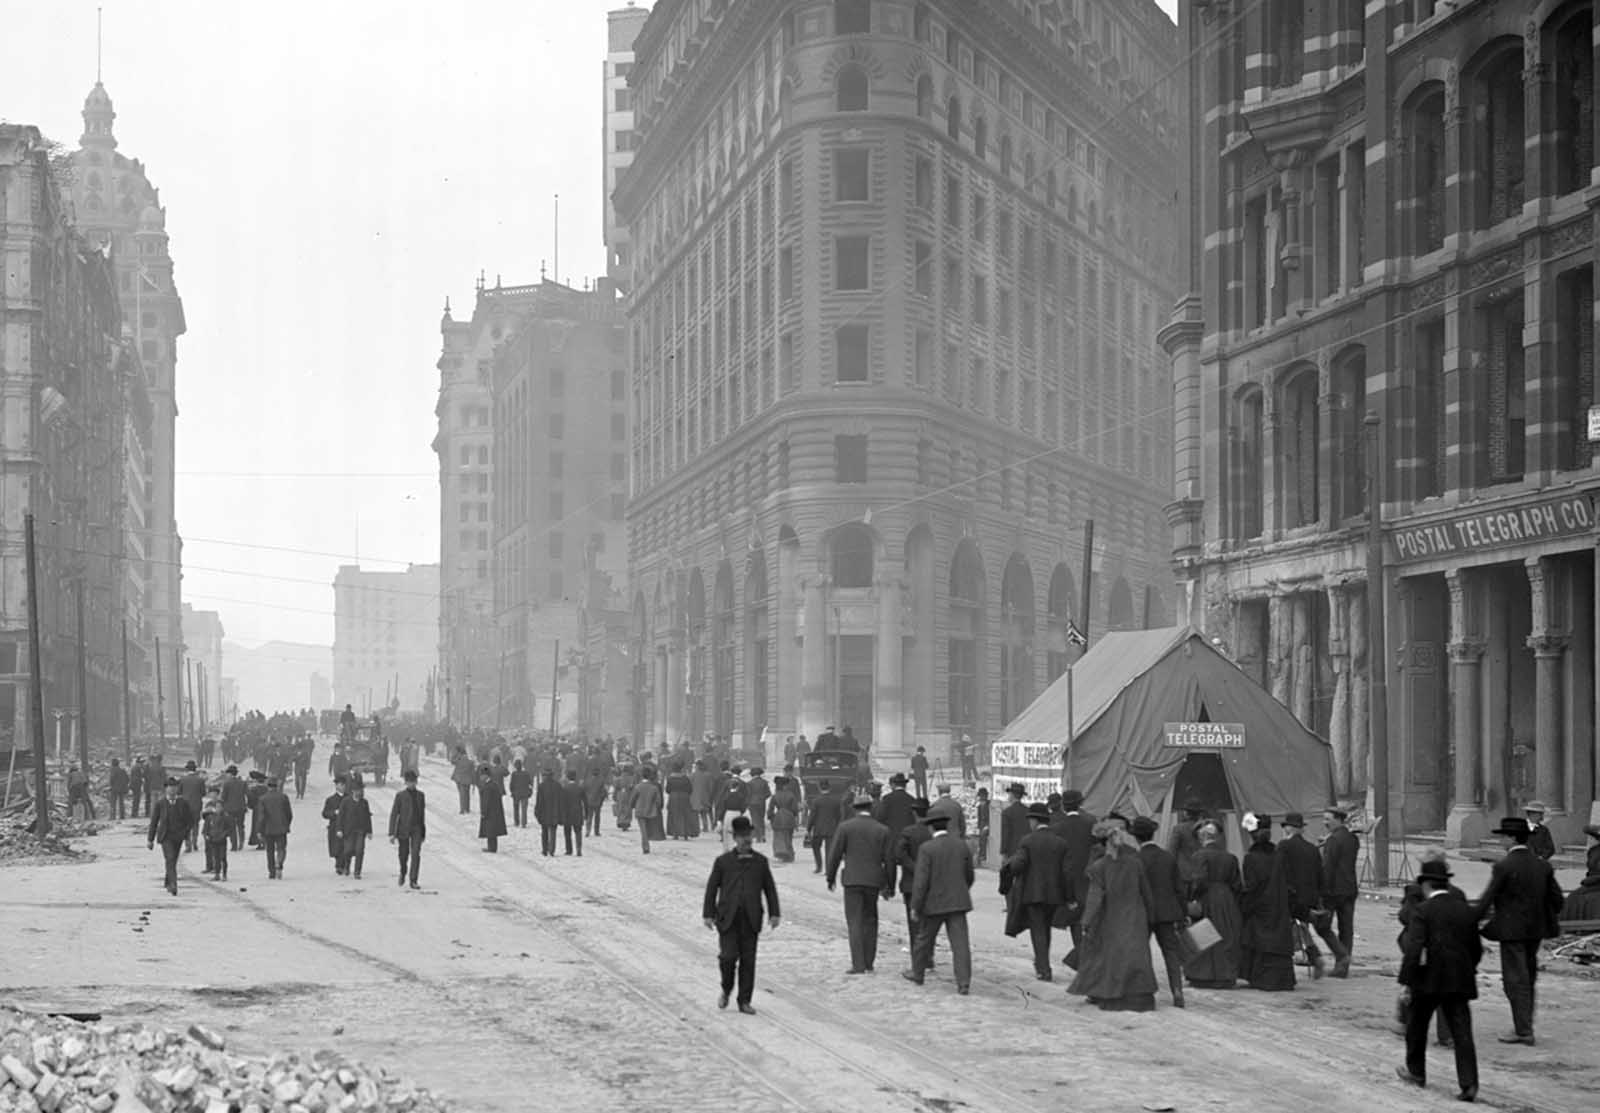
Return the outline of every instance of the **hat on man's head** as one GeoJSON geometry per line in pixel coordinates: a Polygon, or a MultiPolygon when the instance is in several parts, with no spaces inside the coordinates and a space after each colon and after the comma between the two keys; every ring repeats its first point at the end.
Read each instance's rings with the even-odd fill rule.
{"type": "Polygon", "coordinates": [[[265,773],[259,770],[252,770],[249,774],[249,779],[253,781],[261,781],[265,780],[265,773]]]}
{"type": "Polygon", "coordinates": [[[1547,811],[1547,807],[1542,801],[1536,800],[1530,800],[1522,806],[1525,813],[1536,813],[1542,816],[1547,811]]]}
{"type": "Polygon", "coordinates": [[[267,781],[267,786],[270,788],[276,788],[280,785],[278,779],[269,777],[267,781]]]}
{"type": "Polygon", "coordinates": [[[925,822],[931,827],[938,829],[942,829],[946,827],[950,821],[951,817],[945,813],[936,813],[929,811],[925,817],[925,822]]]}
{"type": "Polygon", "coordinates": [[[237,765],[231,764],[225,770],[226,773],[236,775],[238,774],[238,769],[237,765]]]}
{"type": "Polygon", "coordinates": [[[896,772],[890,776],[889,780],[890,786],[905,786],[908,782],[907,776],[901,772],[896,772]]]}
{"type": "Polygon", "coordinates": [[[1060,792],[1051,792],[1046,799],[1046,806],[1053,809],[1061,807],[1062,797],[1060,792]]]}
{"type": "Polygon", "coordinates": [[[179,783],[177,779],[169,776],[164,782],[164,787],[178,787],[179,783]]]}
{"type": "Polygon", "coordinates": [[[418,772],[414,769],[406,769],[402,775],[404,780],[410,783],[415,783],[418,779],[418,772]]]}
{"type": "Polygon", "coordinates": [[[1448,866],[1447,862],[1441,859],[1422,861],[1418,869],[1417,877],[1419,882],[1431,881],[1441,886],[1445,885],[1453,875],[1448,866]]]}
{"type": "Polygon", "coordinates": [[[752,821],[748,817],[743,815],[733,817],[730,826],[732,833],[736,835],[750,833],[753,829],[752,821]]]}
{"type": "Polygon", "coordinates": [[[1084,801],[1084,797],[1081,791],[1074,789],[1066,789],[1061,794],[1061,805],[1063,809],[1068,810],[1080,807],[1084,801]]]}
{"type": "Polygon", "coordinates": [[[1286,814],[1281,822],[1281,827],[1301,829],[1305,827],[1304,817],[1299,812],[1291,812],[1286,814]]]}
{"type": "Polygon", "coordinates": [[[930,803],[928,799],[924,797],[917,797],[912,802],[912,807],[913,813],[919,817],[926,816],[930,807],[930,803]]]}
{"type": "Polygon", "coordinates": [[[197,771],[197,765],[195,761],[191,760],[185,763],[185,769],[188,771],[197,771]]]}
{"type": "Polygon", "coordinates": [[[1348,812],[1344,809],[1336,807],[1325,808],[1325,814],[1333,817],[1339,821],[1344,822],[1348,820],[1348,812]]]}
{"type": "Polygon", "coordinates": [[[1531,833],[1531,827],[1526,818],[1519,816],[1508,816],[1501,819],[1498,827],[1493,830],[1491,834],[1508,837],[1526,839],[1531,833]]]}
{"type": "Polygon", "coordinates": [[[1020,798],[1027,795],[1027,791],[1025,786],[1019,782],[1014,782],[1007,786],[1007,794],[1016,796],[1020,798]]]}
{"type": "Polygon", "coordinates": [[[1040,802],[1036,802],[1028,806],[1026,814],[1028,819],[1047,823],[1052,819],[1048,806],[1040,802]]]}
{"type": "Polygon", "coordinates": [[[855,795],[852,801],[852,807],[857,810],[870,810],[874,804],[872,797],[868,794],[863,792],[855,795]]]}
{"type": "Polygon", "coordinates": [[[1147,841],[1155,836],[1159,826],[1151,817],[1139,816],[1133,819],[1128,828],[1137,840],[1147,841]]]}

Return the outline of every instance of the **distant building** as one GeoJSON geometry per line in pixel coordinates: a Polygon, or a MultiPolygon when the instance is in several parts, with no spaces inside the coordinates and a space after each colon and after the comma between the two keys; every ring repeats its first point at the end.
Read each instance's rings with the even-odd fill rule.
{"type": "Polygon", "coordinates": [[[189,694],[194,701],[192,720],[203,729],[218,721],[221,714],[220,687],[223,674],[223,649],[224,629],[219,614],[214,611],[198,611],[185,602],[182,606],[183,643],[187,660],[197,667],[191,675],[192,690],[189,694]]]}
{"type": "Polygon", "coordinates": [[[620,307],[609,281],[601,280],[593,291],[578,291],[548,280],[537,287],[516,331],[508,335],[493,359],[494,474],[501,479],[494,491],[494,614],[505,663],[503,707],[477,704],[477,723],[548,727],[553,680],[561,691],[560,723],[577,726],[585,647],[583,609],[595,574],[610,576],[617,589],[594,588],[596,601],[621,588],[626,562],[624,515],[627,486],[626,365],[620,307]]]}
{"type": "MultiPolygon", "coordinates": [[[[75,222],[86,238],[109,252],[124,321],[122,332],[138,356],[138,396],[125,409],[145,471],[129,485],[128,520],[138,519],[136,540],[129,543],[128,575],[143,594],[137,608],[142,621],[129,623],[130,670],[149,699],[143,714],[147,724],[155,720],[155,639],[162,641],[163,670],[171,670],[173,649],[182,643],[181,578],[182,544],[175,519],[176,381],[177,343],[186,330],[183,305],[177,289],[165,226],[166,212],[142,162],[119,152],[113,126],[116,116],[109,94],[98,80],[85,99],[79,149],[70,155],[75,222]]],[[[177,689],[170,683],[163,686],[165,720],[172,725],[178,715],[177,689]]]]}
{"type": "Polygon", "coordinates": [[[6,385],[5,420],[0,429],[0,524],[7,542],[0,549],[0,748],[29,737],[29,677],[40,668],[46,723],[56,712],[77,713],[85,701],[78,682],[78,634],[83,629],[89,735],[96,738],[121,736],[123,721],[121,635],[125,618],[135,627],[144,604],[138,593],[147,570],[139,562],[138,514],[124,505],[134,481],[128,473],[142,462],[140,416],[149,406],[136,352],[124,344],[116,275],[97,242],[80,234],[71,223],[70,208],[46,139],[32,126],[0,124],[0,252],[0,377],[6,385]],[[24,522],[26,510],[35,516],[39,632],[42,661],[30,661],[24,522]]]}
{"type": "Polygon", "coordinates": [[[493,552],[494,508],[492,371],[495,353],[518,329],[536,299],[537,286],[488,287],[480,277],[470,320],[456,322],[447,301],[441,323],[440,387],[436,404],[437,432],[431,445],[438,459],[440,488],[440,596],[437,659],[436,713],[459,726],[465,722],[467,684],[472,684],[478,711],[498,704],[501,657],[494,612],[493,552]]]}
{"type": "Polygon", "coordinates": [[[763,729],[814,736],[827,724],[849,725],[888,763],[903,761],[918,743],[948,761],[950,740],[968,734],[980,748],[1071,661],[1070,625],[1132,628],[1170,616],[1172,575],[1164,557],[1170,457],[1170,367],[1155,338],[1176,293],[1175,96],[1160,80],[1177,61],[1176,28],[1152,0],[1065,6],[1018,0],[715,5],[659,0],[634,45],[635,160],[614,196],[631,235],[632,485],[629,530],[635,708],[632,730],[662,744],[712,731],[753,744],[763,729]],[[1099,562],[1086,615],[1080,605],[1083,524],[1093,519],[1099,562]]]}
{"type": "Polygon", "coordinates": [[[633,42],[649,16],[649,10],[630,3],[628,7],[608,12],[607,52],[603,67],[603,138],[604,240],[607,250],[607,271],[614,284],[622,285],[630,270],[628,227],[618,218],[612,197],[624,173],[632,163],[635,143],[633,100],[633,91],[628,85],[633,63],[633,42]]]}
{"type": "Polygon", "coordinates": [[[326,676],[319,672],[313,672],[309,679],[309,707],[319,711],[333,708],[333,691],[331,683],[326,676]]]}
{"type": "Polygon", "coordinates": [[[225,690],[221,697],[224,706],[232,712],[260,711],[268,715],[278,711],[297,710],[307,706],[306,700],[312,697],[311,707],[318,711],[334,708],[333,696],[325,679],[321,700],[317,698],[316,680],[333,674],[333,654],[330,646],[272,641],[253,647],[246,647],[233,642],[223,643],[229,674],[223,686],[232,685],[231,693],[225,690]]]}
{"type": "Polygon", "coordinates": [[[400,710],[419,712],[424,706],[428,682],[436,662],[440,577],[439,565],[411,565],[404,572],[368,571],[352,565],[342,565],[335,576],[335,637],[333,649],[333,691],[335,705],[351,704],[363,716],[383,709],[397,699],[400,710]]]}
{"type": "Polygon", "coordinates": [[[1369,717],[1376,669],[1386,673],[1390,799],[1375,802],[1392,831],[1441,831],[1449,842],[1475,846],[1497,819],[1538,798],[1557,841],[1577,842],[1597,800],[1596,631],[1596,472],[1595,219],[1597,4],[1492,4],[1421,0],[1335,5],[1285,0],[1268,4],[1184,4],[1188,146],[1182,164],[1189,229],[1184,298],[1164,337],[1173,360],[1176,428],[1172,548],[1189,620],[1222,642],[1240,666],[1331,742],[1336,793],[1360,799],[1374,773],[1369,717]],[[1382,531],[1384,641],[1368,628],[1367,525],[1376,506],[1382,531]]]}

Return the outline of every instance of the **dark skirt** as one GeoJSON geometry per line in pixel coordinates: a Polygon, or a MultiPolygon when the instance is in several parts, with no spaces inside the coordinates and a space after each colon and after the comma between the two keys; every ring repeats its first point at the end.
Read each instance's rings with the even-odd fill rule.
{"type": "Polygon", "coordinates": [[[1252,988],[1265,991],[1286,991],[1294,989],[1296,982],[1292,955],[1272,953],[1244,948],[1242,956],[1243,967],[1242,974],[1252,988]]]}
{"type": "Polygon", "coordinates": [[[699,835],[699,821],[692,808],[690,794],[686,792],[673,792],[668,795],[667,802],[666,834],[674,838],[693,838],[699,835]]]}
{"type": "Polygon", "coordinates": [[[1184,968],[1185,976],[1193,986],[1205,988],[1232,988],[1238,979],[1241,967],[1240,944],[1242,918],[1233,893],[1224,885],[1210,885],[1201,899],[1203,913],[1222,938],[1219,942],[1186,962],[1184,968]]]}

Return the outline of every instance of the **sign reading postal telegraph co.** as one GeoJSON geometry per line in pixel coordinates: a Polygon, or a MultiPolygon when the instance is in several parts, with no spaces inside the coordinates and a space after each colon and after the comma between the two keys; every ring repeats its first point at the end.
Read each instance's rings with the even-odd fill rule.
{"type": "Polygon", "coordinates": [[[1193,722],[1169,722],[1164,724],[1165,746],[1174,748],[1227,749],[1241,749],[1245,747],[1245,726],[1239,723],[1193,722]]]}
{"type": "Polygon", "coordinates": [[[1397,527],[1391,534],[1394,558],[1401,563],[1444,558],[1588,533],[1594,529],[1594,511],[1588,494],[1573,494],[1528,504],[1475,513],[1423,524],[1397,527]]]}

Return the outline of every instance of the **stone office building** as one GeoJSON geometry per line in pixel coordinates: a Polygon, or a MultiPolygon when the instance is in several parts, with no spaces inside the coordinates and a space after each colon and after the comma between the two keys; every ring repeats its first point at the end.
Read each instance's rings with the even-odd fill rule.
{"type": "Polygon", "coordinates": [[[952,738],[968,734],[979,747],[1067,665],[1069,623],[1131,627],[1170,615],[1161,512],[1170,469],[1169,378],[1154,335],[1176,292],[1173,173],[1178,125],[1170,90],[1152,84],[1175,63],[1175,29],[1153,2],[1093,3],[659,0],[634,45],[635,162],[615,197],[632,236],[630,538],[634,735],[658,744],[712,732],[754,746],[764,727],[780,736],[848,725],[889,765],[920,745],[947,761],[952,738]],[[1090,617],[1078,613],[1084,520],[1095,520],[1100,558],[1090,617]]]}
{"type": "Polygon", "coordinates": [[[1595,801],[1595,470],[1585,417],[1594,402],[1594,6],[1591,2],[1314,4],[1289,0],[1269,5],[1183,5],[1183,38],[1197,60],[1188,73],[1189,291],[1165,334],[1176,377],[1174,555],[1189,617],[1221,639],[1242,665],[1333,743],[1339,791],[1356,796],[1369,785],[1369,670],[1386,668],[1392,797],[1378,806],[1396,830],[1444,829],[1452,841],[1475,842],[1499,815],[1536,796],[1548,803],[1558,836],[1571,840],[1595,801]],[[1366,631],[1366,413],[1376,413],[1387,639],[1373,646],[1366,631]]]}

